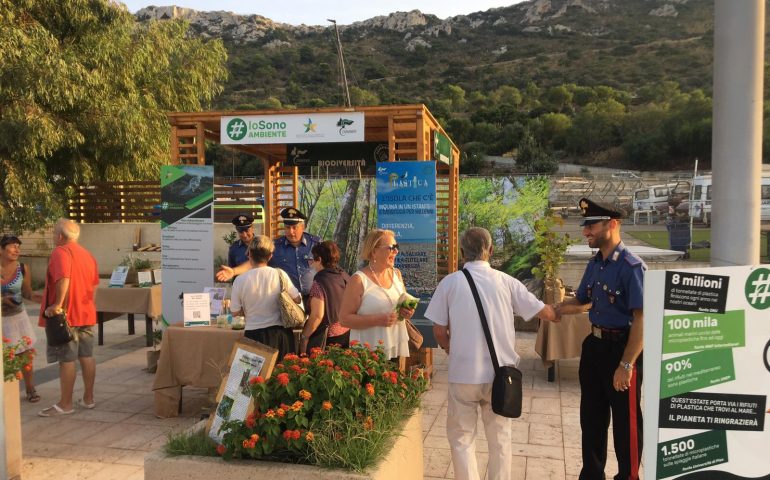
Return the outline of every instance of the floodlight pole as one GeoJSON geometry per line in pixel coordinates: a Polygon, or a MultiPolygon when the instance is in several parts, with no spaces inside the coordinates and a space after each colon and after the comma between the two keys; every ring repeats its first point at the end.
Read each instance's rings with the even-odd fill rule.
{"type": "Polygon", "coordinates": [[[345,106],[350,107],[352,106],[348,86],[343,51],[339,32],[336,20],[332,19],[327,19],[327,21],[332,23],[334,26],[336,37],[339,62],[339,70],[341,78],[345,106]]]}
{"type": "Polygon", "coordinates": [[[714,4],[714,71],[712,169],[711,266],[754,265],[759,263],[761,198],[760,193],[761,171],[765,16],[765,0],[745,0],[737,2],[729,0],[716,0],[714,4]]]}

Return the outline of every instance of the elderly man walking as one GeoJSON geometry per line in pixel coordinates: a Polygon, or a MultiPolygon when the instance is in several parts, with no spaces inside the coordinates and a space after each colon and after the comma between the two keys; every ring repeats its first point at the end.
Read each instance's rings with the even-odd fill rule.
{"type": "Polygon", "coordinates": [[[47,347],[47,363],[59,362],[61,396],[58,402],[38,413],[42,417],[65,415],[74,413],[73,394],[76,375],[75,358],[79,359],[84,385],[83,397],[76,402],[82,407],[90,409],[95,407],[94,388],[96,369],[93,353],[93,327],[96,323],[96,313],[94,301],[94,291],[99,282],[97,265],[92,255],[78,243],[80,228],[78,224],[70,220],[61,219],[54,225],[53,238],[55,246],[50,257],[46,277],[45,287],[39,320],[39,326],[44,327],[47,318],[65,311],[68,323],[72,327],[74,339],[67,344],[47,347]]]}
{"type": "MultiPolygon", "coordinates": [[[[439,284],[424,315],[434,323],[434,333],[439,345],[449,353],[447,434],[451,448],[455,476],[457,480],[478,479],[478,468],[475,456],[475,441],[479,406],[489,448],[489,479],[511,479],[512,448],[511,419],[496,415],[491,408],[491,391],[495,373],[477,309],[468,281],[463,272],[459,271],[446,276],[439,284]]],[[[476,285],[489,327],[500,365],[517,365],[520,359],[515,349],[514,314],[529,320],[536,316],[543,320],[557,321],[556,312],[532,295],[521,282],[502,272],[492,269],[489,263],[493,248],[490,232],[482,228],[470,228],[461,236],[461,249],[466,268],[476,285]]]]}

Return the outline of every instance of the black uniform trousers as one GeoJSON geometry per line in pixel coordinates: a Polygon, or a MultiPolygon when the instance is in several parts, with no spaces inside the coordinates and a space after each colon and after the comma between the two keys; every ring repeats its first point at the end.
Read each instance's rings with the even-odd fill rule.
{"type": "Polygon", "coordinates": [[[604,470],[607,458],[608,430],[611,417],[613,424],[613,438],[619,473],[615,476],[615,480],[638,480],[631,477],[631,452],[632,434],[636,437],[637,450],[635,460],[637,473],[642,453],[642,414],[640,403],[642,376],[642,356],[638,356],[629,390],[617,392],[613,387],[613,378],[626,345],[626,340],[600,339],[590,334],[583,342],[579,371],[579,377],[581,388],[580,421],[582,433],[582,453],[583,465],[579,480],[605,480],[604,470]],[[629,400],[635,392],[633,404],[629,407],[629,400]],[[632,418],[635,412],[635,422],[632,418]]]}

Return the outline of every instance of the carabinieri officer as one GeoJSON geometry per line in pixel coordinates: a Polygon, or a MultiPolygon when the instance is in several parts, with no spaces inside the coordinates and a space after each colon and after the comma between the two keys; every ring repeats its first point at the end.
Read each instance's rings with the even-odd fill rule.
{"type": "Polygon", "coordinates": [[[229,247],[228,254],[228,266],[232,268],[242,264],[248,262],[247,251],[249,244],[254,237],[253,216],[246,214],[240,214],[233,218],[232,222],[238,234],[238,239],[229,247]]]}
{"type": "Polygon", "coordinates": [[[598,252],[589,261],[575,296],[555,306],[558,314],[575,313],[588,309],[592,332],[583,342],[579,370],[581,390],[580,416],[583,465],[579,480],[603,480],[607,457],[608,429],[611,417],[613,424],[613,437],[619,472],[614,480],[637,480],[642,450],[642,412],[640,406],[642,374],[643,318],[643,281],[646,265],[638,256],[630,252],[621,241],[620,228],[623,211],[583,198],[579,203],[583,219],[581,226],[590,248],[597,248],[598,252]]]}

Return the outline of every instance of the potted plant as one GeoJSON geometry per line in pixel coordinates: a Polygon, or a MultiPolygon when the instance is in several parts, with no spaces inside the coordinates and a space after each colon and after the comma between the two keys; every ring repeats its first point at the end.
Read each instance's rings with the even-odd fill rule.
{"type": "Polygon", "coordinates": [[[3,336],[4,386],[4,399],[6,463],[6,478],[18,478],[21,473],[21,462],[22,454],[21,437],[19,387],[18,382],[23,376],[22,371],[31,369],[35,350],[26,348],[32,344],[30,337],[25,337],[17,343],[13,343],[3,336]],[[18,355],[17,350],[26,350],[25,354],[18,355]]]}
{"type": "Polygon", "coordinates": [[[407,375],[398,371],[380,348],[373,351],[366,345],[353,343],[347,350],[333,344],[325,350],[313,349],[310,356],[289,354],[274,368],[271,378],[253,377],[247,383],[256,408],[242,421],[235,420],[224,423],[221,429],[223,441],[218,446],[201,431],[188,433],[170,439],[164,451],[151,454],[145,460],[145,475],[148,480],[160,478],[172,471],[191,480],[206,478],[210,471],[227,471],[230,478],[277,475],[287,478],[391,478],[399,474],[401,479],[422,478],[422,434],[419,415],[414,413],[428,384],[418,370],[407,375]],[[220,456],[229,461],[224,465],[210,456],[220,456]]]}
{"type": "Polygon", "coordinates": [[[155,373],[157,370],[157,366],[161,351],[160,350],[160,346],[162,341],[163,331],[162,329],[158,328],[158,320],[155,321],[155,326],[151,334],[152,347],[147,348],[146,352],[147,368],[148,373],[155,373]]]}
{"type": "Polygon", "coordinates": [[[137,272],[142,271],[149,271],[152,269],[153,265],[152,261],[145,256],[140,254],[132,254],[126,255],[121,261],[119,265],[129,267],[129,271],[126,280],[126,284],[138,284],[138,279],[137,272]]]}
{"type": "Polygon", "coordinates": [[[543,302],[551,304],[563,301],[565,289],[561,279],[557,278],[560,265],[564,262],[564,256],[568,247],[572,242],[568,234],[562,234],[554,231],[554,227],[563,225],[565,220],[550,213],[535,221],[534,227],[535,235],[534,241],[535,250],[539,256],[538,264],[531,269],[534,277],[544,282],[543,302]]]}

